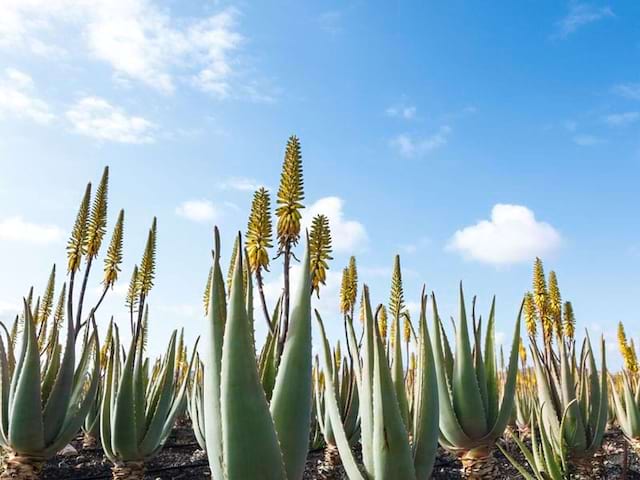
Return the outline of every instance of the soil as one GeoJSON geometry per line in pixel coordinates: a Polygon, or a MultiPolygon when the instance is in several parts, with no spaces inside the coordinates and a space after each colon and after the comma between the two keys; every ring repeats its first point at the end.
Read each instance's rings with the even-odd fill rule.
{"type": "MultiPolygon", "coordinates": [[[[148,462],[145,478],[150,480],[211,479],[206,456],[199,447],[188,423],[179,423],[159,454],[148,462]]],[[[104,457],[101,449],[83,450],[80,435],[71,444],[78,451],[77,455],[58,455],[45,464],[43,480],[98,480],[111,478],[110,463],[104,457]]],[[[594,457],[594,470],[602,473],[590,475],[589,478],[640,480],[640,459],[631,449],[626,449],[626,441],[619,430],[614,430],[607,433],[603,450],[594,457]],[[627,450],[627,462],[626,475],[623,475],[625,451],[627,450]]],[[[460,462],[446,451],[439,449],[432,477],[435,480],[460,478],[460,462]]],[[[324,458],[323,449],[309,452],[304,480],[313,480],[324,478],[347,479],[341,466],[337,467],[332,477],[322,477],[317,473],[324,458]]],[[[495,455],[502,473],[498,478],[513,479],[522,478],[500,452],[496,449],[495,455]]],[[[510,452],[518,458],[522,459],[515,444],[505,444],[510,452]]],[[[360,458],[360,452],[356,450],[356,457],[360,458]]]]}

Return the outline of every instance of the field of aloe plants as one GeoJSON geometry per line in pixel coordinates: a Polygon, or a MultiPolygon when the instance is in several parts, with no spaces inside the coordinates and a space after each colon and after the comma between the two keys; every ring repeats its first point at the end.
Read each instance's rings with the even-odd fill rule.
{"type": "Polygon", "coordinates": [[[312,307],[312,296],[322,296],[332,253],[330,221],[323,215],[316,216],[309,231],[301,231],[304,188],[300,141],[292,136],[287,142],[274,212],[270,192],[262,187],[255,192],[245,232],[238,233],[232,245],[223,245],[217,227],[212,233],[212,260],[203,295],[203,317],[196,345],[185,345],[183,331],[167,337],[165,354],[149,359],[146,347],[152,324],[147,307],[153,299],[158,222],[152,218],[140,260],[128,277],[127,318],[114,318],[100,306],[121,275],[125,213],[121,210],[107,239],[109,171],[106,167],[96,189],[86,187],[67,246],[67,263],[63,279],[54,266],[43,293],[26,290],[22,314],[0,332],[0,444],[3,452],[0,479],[73,478],[77,479],[206,478],[237,480],[332,478],[392,480],[440,478],[519,478],[539,480],[573,478],[640,478],[640,380],[635,348],[619,325],[619,345],[626,367],[619,373],[607,371],[604,340],[576,334],[572,303],[563,302],[555,273],[544,274],[542,260],[534,258],[533,283],[523,286],[522,308],[514,312],[508,347],[503,353],[495,341],[495,299],[486,317],[477,313],[475,297],[469,302],[460,284],[459,309],[451,324],[440,316],[435,292],[422,291],[419,315],[412,317],[405,303],[400,256],[394,258],[389,299],[374,299],[358,274],[355,256],[344,267],[339,302],[342,318],[326,318],[312,307]],[[267,305],[263,278],[271,271],[283,272],[282,293],[276,305],[267,305]],[[342,341],[330,343],[324,329],[327,322],[341,322],[342,341]],[[100,281],[101,294],[95,304],[87,304],[86,292],[100,281]],[[266,339],[254,336],[254,322],[266,322],[266,339]],[[299,262],[301,279],[290,280],[291,265],[299,262]]]}

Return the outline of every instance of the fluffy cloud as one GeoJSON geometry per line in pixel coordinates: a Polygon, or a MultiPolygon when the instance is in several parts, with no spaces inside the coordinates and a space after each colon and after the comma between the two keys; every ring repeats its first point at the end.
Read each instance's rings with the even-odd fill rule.
{"type": "Polygon", "coordinates": [[[212,221],[219,217],[220,212],[218,210],[210,200],[190,200],[184,202],[176,208],[176,214],[193,221],[203,223],[212,221]]]}
{"type": "Polygon", "coordinates": [[[424,137],[414,137],[407,134],[400,134],[393,138],[390,142],[391,147],[395,149],[401,155],[405,157],[412,158],[422,157],[443,146],[448,142],[448,139],[452,131],[451,127],[443,125],[432,135],[424,137]]]}
{"type": "Polygon", "coordinates": [[[562,241],[560,234],[554,227],[547,223],[536,220],[534,213],[526,207],[518,205],[496,204],[491,211],[491,220],[483,220],[474,225],[466,227],[455,232],[446,249],[459,252],[467,258],[490,264],[499,265],[530,261],[533,257],[545,255],[558,249],[562,241]]]}
{"type": "Polygon", "coordinates": [[[66,117],[73,126],[76,133],[102,140],[124,143],[151,143],[155,140],[151,133],[155,128],[154,124],[142,117],[130,115],[120,108],[112,105],[104,99],[96,97],[83,97],[66,112],[66,117]]]}
{"type": "Polygon", "coordinates": [[[588,4],[580,3],[572,3],[568,15],[561,20],[557,25],[557,37],[565,37],[576,31],[583,26],[590,24],[608,17],[613,17],[614,14],[611,8],[607,6],[601,7],[596,7],[588,4]]]}
{"type": "Polygon", "coordinates": [[[235,30],[238,12],[230,7],[203,19],[191,20],[174,18],[153,0],[3,0],[0,18],[0,47],[26,49],[35,54],[49,54],[53,51],[67,53],[65,48],[77,48],[77,46],[61,47],[69,44],[70,32],[82,40],[77,43],[85,53],[111,66],[117,78],[140,82],[165,93],[174,92],[177,78],[185,79],[201,89],[218,97],[228,97],[231,92],[231,79],[234,73],[232,54],[242,45],[243,37],[235,30]]]}
{"type": "Polygon", "coordinates": [[[322,198],[318,200],[303,211],[302,228],[310,228],[313,217],[319,214],[323,214],[328,217],[332,240],[333,249],[338,252],[345,252],[352,253],[365,247],[369,237],[363,224],[355,220],[348,220],[344,218],[344,200],[338,197],[332,196],[322,198]]]}
{"type": "Polygon", "coordinates": [[[25,242],[42,245],[57,242],[63,238],[64,234],[62,229],[54,225],[32,223],[24,220],[21,216],[13,216],[0,221],[0,240],[4,240],[25,242]]]}
{"type": "Polygon", "coordinates": [[[608,125],[616,127],[621,126],[626,126],[636,122],[640,117],[640,112],[632,111],[628,112],[613,114],[606,115],[603,119],[608,125]]]}
{"type": "Polygon", "coordinates": [[[47,124],[54,120],[55,116],[51,111],[47,103],[36,96],[33,80],[28,74],[12,68],[7,68],[0,80],[0,118],[4,116],[27,119],[40,124],[47,124]]]}

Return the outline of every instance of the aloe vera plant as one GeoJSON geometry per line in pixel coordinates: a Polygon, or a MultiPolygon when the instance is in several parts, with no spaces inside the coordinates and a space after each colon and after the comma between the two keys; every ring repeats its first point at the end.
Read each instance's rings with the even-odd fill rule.
{"type": "Polygon", "coordinates": [[[462,462],[463,476],[473,478],[487,478],[498,473],[492,451],[496,440],[503,434],[512,413],[518,366],[518,352],[521,311],[517,318],[502,395],[500,399],[496,363],[494,331],[495,327],[495,299],[493,300],[487,326],[484,349],[481,342],[481,320],[477,322],[473,318],[473,350],[469,338],[468,325],[463,292],[460,284],[460,316],[456,328],[456,349],[453,355],[439,316],[435,298],[433,296],[434,326],[433,340],[440,404],[440,442],[443,447],[459,456],[462,462]]]}
{"type": "Polygon", "coordinates": [[[622,322],[618,327],[618,340],[620,351],[624,361],[624,370],[619,375],[610,377],[613,412],[608,415],[608,422],[613,415],[634,451],[640,452],[640,383],[638,377],[638,365],[636,353],[633,343],[627,341],[622,322]]]}
{"type": "Polygon", "coordinates": [[[144,462],[155,455],[162,446],[170,433],[177,415],[183,405],[187,386],[186,378],[179,384],[176,380],[176,343],[177,331],[173,332],[165,354],[156,365],[153,372],[149,372],[149,361],[144,355],[146,329],[141,329],[133,336],[124,360],[118,331],[116,327],[109,352],[104,382],[100,416],[101,441],[106,457],[113,463],[112,474],[114,479],[134,480],[143,478],[144,462]]]}
{"type": "Polygon", "coordinates": [[[97,392],[100,368],[99,357],[96,352],[99,348],[97,334],[93,327],[86,343],[82,344],[82,353],[77,366],[75,359],[75,332],[71,317],[67,318],[66,340],[63,347],[59,341],[58,328],[51,329],[42,352],[39,348],[33,311],[25,300],[23,318],[22,346],[17,355],[0,340],[0,411],[2,420],[0,424],[0,444],[6,453],[3,457],[1,479],[18,478],[28,480],[38,478],[44,461],[52,456],[69,442],[79,430],[97,392]]]}
{"type": "Polygon", "coordinates": [[[219,233],[216,227],[209,311],[205,341],[206,357],[204,371],[204,415],[206,447],[213,478],[294,480],[302,478],[307,454],[310,428],[312,382],[310,302],[311,282],[308,245],[302,265],[302,276],[296,293],[270,405],[267,400],[259,375],[253,336],[253,298],[251,277],[247,274],[246,296],[243,290],[243,249],[238,247],[230,289],[229,305],[227,309],[220,263],[220,246],[219,233]]]}
{"type": "Polygon", "coordinates": [[[552,335],[543,335],[543,346],[539,347],[536,336],[530,334],[531,348],[539,402],[541,409],[540,420],[552,442],[566,449],[567,461],[578,475],[592,475],[592,455],[602,446],[608,415],[608,391],[606,357],[604,339],[600,340],[601,360],[598,369],[588,333],[583,340],[579,358],[576,354],[575,340],[573,334],[575,321],[571,304],[567,302],[562,309],[555,273],[550,278],[551,293],[546,290],[542,262],[537,258],[534,270],[534,286],[537,290],[538,317],[548,331],[555,332],[555,347],[552,335]]]}
{"type": "MultiPolygon", "coordinates": [[[[409,479],[423,480],[429,478],[434,464],[438,437],[438,398],[435,367],[428,330],[426,324],[426,294],[422,295],[418,342],[417,376],[413,393],[415,409],[413,421],[407,428],[404,423],[393,382],[384,345],[371,310],[368,289],[365,285],[363,294],[364,310],[364,332],[361,356],[351,320],[348,319],[347,330],[351,355],[363,361],[355,362],[360,408],[362,447],[364,471],[360,471],[350,447],[348,438],[343,427],[336,391],[332,382],[326,382],[326,406],[344,467],[351,480],[361,480],[375,478],[380,480],[409,479]]],[[[322,367],[326,378],[333,378],[334,368],[321,316],[316,311],[316,316],[322,337],[322,367]]]]}
{"type": "Polygon", "coordinates": [[[498,445],[498,447],[509,461],[526,480],[564,480],[569,478],[567,462],[563,445],[553,441],[549,433],[545,428],[544,423],[540,421],[541,409],[532,412],[529,423],[531,427],[531,449],[518,436],[514,436],[513,440],[517,445],[525,459],[526,464],[528,464],[530,471],[523,464],[519,462],[508,452],[498,445]]]}
{"type": "Polygon", "coordinates": [[[325,475],[332,475],[339,462],[339,454],[332,426],[325,403],[325,395],[326,391],[325,382],[329,381],[333,382],[337,396],[342,424],[350,445],[354,445],[360,439],[360,425],[358,412],[359,402],[355,371],[350,357],[342,359],[338,342],[333,357],[333,378],[326,379],[324,372],[320,371],[318,357],[316,359],[314,392],[315,400],[315,409],[319,427],[325,442],[325,458],[321,470],[325,475]]]}

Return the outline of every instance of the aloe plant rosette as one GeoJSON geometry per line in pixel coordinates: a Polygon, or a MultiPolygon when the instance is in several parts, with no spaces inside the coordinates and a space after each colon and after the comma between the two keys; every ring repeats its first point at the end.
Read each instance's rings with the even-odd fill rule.
{"type": "Polygon", "coordinates": [[[499,389],[499,373],[496,367],[495,342],[495,298],[492,303],[483,350],[481,340],[481,321],[473,322],[474,345],[472,350],[469,336],[463,291],[460,285],[460,317],[456,329],[456,343],[455,356],[452,352],[437,311],[436,301],[433,296],[434,328],[433,340],[440,404],[440,442],[443,447],[459,456],[462,462],[464,478],[489,478],[498,474],[493,452],[494,443],[504,432],[514,407],[514,397],[518,367],[518,356],[520,321],[518,314],[501,400],[499,389]]]}
{"type": "Polygon", "coordinates": [[[253,298],[251,277],[247,279],[246,297],[243,291],[243,248],[238,248],[230,288],[231,292],[227,309],[220,263],[220,239],[216,228],[214,258],[205,344],[206,356],[204,371],[204,418],[207,453],[213,478],[219,479],[268,480],[294,480],[302,478],[305,466],[309,439],[312,397],[312,365],[310,303],[311,279],[307,246],[297,293],[293,297],[294,302],[270,405],[267,400],[259,375],[253,336],[253,298]]]}
{"type": "Polygon", "coordinates": [[[0,444],[5,451],[0,479],[38,479],[44,461],[68,444],[79,430],[97,392],[100,368],[98,350],[98,340],[95,328],[82,347],[82,352],[77,367],[75,360],[75,330],[70,316],[67,320],[66,342],[64,347],[59,343],[57,330],[52,330],[43,353],[45,361],[41,363],[41,354],[39,350],[33,312],[25,300],[24,305],[24,325],[21,350],[12,363],[14,353],[6,350],[0,339],[0,444]]]}
{"type": "MultiPolygon", "coordinates": [[[[363,294],[364,310],[364,334],[361,348],[359,347],[351,320],[347,319],[348,344],[352,358],[362,360],[354,362],[360,403],[361,433],[364,471],[361,471],[350,448],[349,440],[344,429],[336,392],[333,382],[326,382],[325,402],[338,449],[348,477],[352,480],[393,480],[397,479],[422,480],[429,478],[435,461],[438,436],[438,398],[435,369],[429,335],[426,325],[426,297],[423,293],[419,328],[417,372],[414,392],[414,418],[407,428],[404,423],[384,345],[371,310],[368,289],[365,285],[363,294]]],[[[322,335],[322,366],[325,377],[330,378],[334,375],[332,357],[320,315],[316,312],[317,321],[322,335]]]]}

